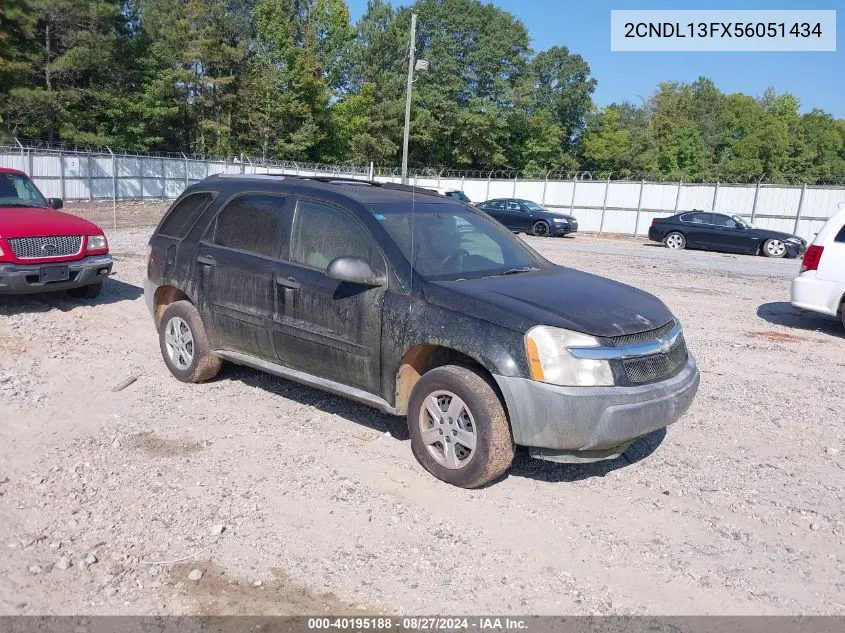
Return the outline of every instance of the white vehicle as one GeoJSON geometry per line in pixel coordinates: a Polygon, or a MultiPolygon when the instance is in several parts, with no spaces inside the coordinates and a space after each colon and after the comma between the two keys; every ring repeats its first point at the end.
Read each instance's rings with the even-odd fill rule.
{"type": "Polygon", "coordinates": [[[839,211],[825,223],[804,255],[799,276],[793,280],[791,290],[791,304],[798,308],[841,318],[845,327],[845,202],[839,205],[839,211]]]}

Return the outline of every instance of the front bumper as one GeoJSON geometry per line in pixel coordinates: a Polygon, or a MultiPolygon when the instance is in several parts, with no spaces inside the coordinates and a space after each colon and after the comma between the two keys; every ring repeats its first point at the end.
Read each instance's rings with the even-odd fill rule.
{"type": "Polygon", "coordinates": [[[576,223],[561,224],[555,223],[551,228],[551,233],[556,236],[561,236],[578,232],[578,224],[576,223]]]}
{"type": "Polygon", "coordinates": [[[506,402],[515,443],[535,449],[547,449],[551,451],[588,451],[584,456],[590,458],[605,452],[612,456],[614,450],[637,438],[672,424],[688,410],[698,389],[701,374],[691,353],[686,364],[680,373],[665,381],[634,387],[563,387],[516,377],[495,376],[506,402]]]}
{"type": "Polygon", "coordinates": [[[113,262],[111,255],[97,255],[70,262],[57,262],[53,264],[27,265],[0,263],[0,295],[27,294],[67,290],[96,283],[111,273],[113,262]],[[69,277],[67,281],[39,282],[40,270],[46,266],[68,266],[69,272],[69,277]]]}

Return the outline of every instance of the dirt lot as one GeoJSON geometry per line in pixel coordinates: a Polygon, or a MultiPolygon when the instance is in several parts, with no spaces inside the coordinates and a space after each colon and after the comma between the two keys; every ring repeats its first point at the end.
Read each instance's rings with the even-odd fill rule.
{"type": "Polygon", "coordinates": [[[441,484],[418,467],[411,454],[404,422],[354,403],[246,369],[228,367],[210,384],[189,386],[172,379],[160,358],[157,339],[141,293],[148,225],[160,211],[150,207],[109,235],[118,270],[96,303],[77,302],[60,295],[0,300],[0,614],[138,613],[309,613],[328,612],[570,614],[845,614],[845,390],[845,334],[835,321],[796,313],[786,302],[797,262],[690,252],[672,253],[636,240],[567,239],[530,241],[551,259],[642,287],[660,296],[685,324],[688,342],[703,368],[701,390],[689,413],[677,424],[638,443],[620,460],[585,466],[554,465],[519,455],[509,476],[482,490],[468,491],[441,484]],[[111,389],[129,376],[138,380],[119,392],[111,389]]]}

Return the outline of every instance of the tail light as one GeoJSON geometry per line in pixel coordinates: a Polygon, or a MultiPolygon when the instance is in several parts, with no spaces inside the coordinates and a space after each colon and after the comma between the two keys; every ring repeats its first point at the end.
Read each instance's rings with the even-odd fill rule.
{"type": "Polygon", "coordinates": [[[658,224],[658,218],[654,218],[652,221],[651,226],[656,226],[654,225],[658,224]]]}
{"type": "Polygon", "coordinates": [[[804,254],[801,267],[800,272],[811,271],[817,270],[824,250],[824,246],[811,245],[804,254]]]}

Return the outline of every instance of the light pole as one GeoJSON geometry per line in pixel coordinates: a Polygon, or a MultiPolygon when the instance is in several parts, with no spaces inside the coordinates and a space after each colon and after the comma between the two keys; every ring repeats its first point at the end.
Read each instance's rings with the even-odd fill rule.
{"type": "Polygon", "coordinates": [[[408,152],[410,129],[410,120],[413,79],[414,70],[428,70],[428,63],[424,60],[418,60],[415,64],[415,44],[416,26],[417,14],[411,13],[411,24],[408,72],[406,94],[405,119],[403,143],[403,150],[401,175],[403,184],[408,184],[408,152]]]}

